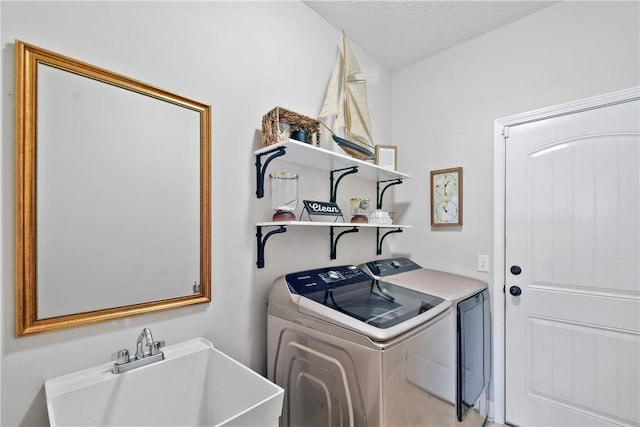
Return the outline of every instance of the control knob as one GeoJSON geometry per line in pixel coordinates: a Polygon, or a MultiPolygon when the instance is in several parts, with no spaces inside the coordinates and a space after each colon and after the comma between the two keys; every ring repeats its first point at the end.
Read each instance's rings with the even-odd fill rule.
{"type": "Polygon", "coordinates": [[[329,273],[328,274],[329,278],[336,280],[340,279],[341,277],[340,273],[336,271],[332,270],[327,272],[329,273]]]}

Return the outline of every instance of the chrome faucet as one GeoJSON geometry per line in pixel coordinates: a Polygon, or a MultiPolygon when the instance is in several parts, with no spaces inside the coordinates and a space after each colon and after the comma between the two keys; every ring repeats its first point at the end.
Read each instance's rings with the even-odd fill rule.
{"type": "Polygon", "coordinates": [[[149,328],[144,328],[138,337],[136,343],[136,350],[135,359],[141,359],[145,357],[145,354],[143,345],[143,341],[146,341],[146,346],[151,347],[153,340],[152,334],[149,328]]]}
{"type": "Polygon", "coordinates": [[[143,366],[159,361],[164,360],[164,354],[160,349],[165,346],[165,341],[154,341],[152,334],[149,328],[144,328],[138,337],[136,343],[136,352],[133,359],[130,358],[128,349],[122,349],[112,354],[112,360],[116,360],[111,372],[117,374],[124,372],[143,366]],[[144,348],[148,348],[147,352],[144,348]]]}

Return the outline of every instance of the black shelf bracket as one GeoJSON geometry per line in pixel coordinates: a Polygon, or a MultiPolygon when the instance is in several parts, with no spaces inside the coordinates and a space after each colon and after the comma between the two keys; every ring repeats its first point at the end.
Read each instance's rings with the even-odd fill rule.
{"type": "Polygon", "coordinates": [[[358,232],[359,228],[355,226],[351,229],[345,230],[340,233],[334,238],[334,226],[330,226],[330,231],[331,248],[330,257],[331,260],[335,260],[337,256],[337,244],[339,239],[345,234],[349,233],[358,232]]]}
{"type": "Polygon", "coordinates": [[[262,198],[264,195],[264,185],[266,170],[270,162],[274,159],[281,156],[285,155],[286,151],[285,147],[280,147],[260,154],[256,154],[256,160],[255,164],[256,168],[256,192],[257,198],[262,198]],[[262,156],[270,155],[263,164],[262,163],[262,156]]]}
{"type": "Polygon", "coordinates": [[[264,268],[265,264],[264,253],[267,240],[273,235],[286,232],[286,227],[281,225],[278,229],[273,230],[269,232],[263,237],[262,230],[262,226],[257,226],[256,238],[257,244],[257,261],[256,263],[258,268],[264,268]]]}
{"type": "Polygon", "coordinates": [[[378,181],[376,186],[377,190],[377,200],[376,209],[382,209],[382,205],[383,197],[385,192],[389,187],[403,183],[403,179],[402,178],[399,178],[390,180],[382,181],[378,181]],[[382,183],[389,183],[383,188],[381,192],[380,190],[380,184],[384,184],[382,183]]]}
{"type": "Polygon", "coordinates": [[[358,172],[358,166],[351,166],[351,167],[340,169],[330,171],[330,202],[336,203],[337,194],[337,190],[339,183],[346,175],[352,174],[358,172]],[[334,174],[337,172],[344,172],[335,181],[334,174]]]}
{"type": "Polygon", "coordinates": [[[403,232],[404,231],[400,228],[393,230],[387,232],[380,237],[380,227],[377,227],[377,255],[381,255],[382,253],[382,244],[385,238],[390,234],[403,232]]]}

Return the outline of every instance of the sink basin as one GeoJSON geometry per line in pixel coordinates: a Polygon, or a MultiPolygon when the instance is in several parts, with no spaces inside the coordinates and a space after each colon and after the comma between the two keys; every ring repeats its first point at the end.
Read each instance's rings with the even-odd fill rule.
{"type": "Polygon", "coordinates": [[[282,409],[284,390],[250,369],[214,348],[212,343],[203,338],[199,338],[163,348],[165,360],[119,374],[111,374],[112,362],[45,381],[45,389],[50,426],[268,426],[277,426],[282,409]]]}

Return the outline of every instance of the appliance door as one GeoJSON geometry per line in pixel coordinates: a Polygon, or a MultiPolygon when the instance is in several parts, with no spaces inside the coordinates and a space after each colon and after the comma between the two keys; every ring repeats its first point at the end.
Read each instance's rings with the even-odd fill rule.
{"type": "Polygon", "coordinates": [[[490,381],[490,361],[491,355],[489,295],[486,289],[477,294],[460,302],[457,307],[457,345],[458,349],[457,362],[457,379],[456,404],[458,421],[463,421],[469,412],[474,406],[490,381]]]}
{"type": "Polygon", "coordinates": [[[419,292],[406,288],[374,279],[332,287],[325,287],[315,291],[309,291],[303,294],[304,297],[324,306],[371,326],[382,329],[386,329],[408,321],[436,307],[445,302],[443,298],[419,292]]]}

